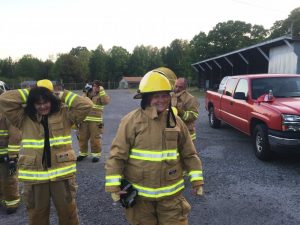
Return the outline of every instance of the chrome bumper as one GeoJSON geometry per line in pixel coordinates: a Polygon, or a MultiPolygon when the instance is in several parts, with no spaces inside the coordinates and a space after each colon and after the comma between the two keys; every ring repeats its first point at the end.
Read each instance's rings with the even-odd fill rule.
{"type": "Polygon", "coordinates": [[[270,145],[275,146],[285,146],[294,147],[299,146],[300,148],[300,139],[293,139],[280,137],[274,136],[269,134],[268,136],[269,142],[270,145]]]}

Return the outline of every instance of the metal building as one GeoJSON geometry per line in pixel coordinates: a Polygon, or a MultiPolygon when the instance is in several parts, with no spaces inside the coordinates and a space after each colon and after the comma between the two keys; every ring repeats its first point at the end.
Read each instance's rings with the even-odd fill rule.
{"type": "Polygon", "coordinates": [[[212,88],[217,84],[219,84],[220,80],[225,76],[229,76],[247,74],[275,73],[300,74],[300,38],[297,38],[289,36],[283,36],[278,38],[270,40],[254,45],[231,52],[218,56],[201,61],[192,64],[192,67],[198,72],[200,87],[207,88],[212,88]]]}

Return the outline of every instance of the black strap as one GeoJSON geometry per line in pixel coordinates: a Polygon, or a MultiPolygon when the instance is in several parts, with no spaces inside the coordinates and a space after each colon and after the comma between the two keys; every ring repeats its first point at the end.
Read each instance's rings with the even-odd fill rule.
{"type": "Polygon", "coordinates": [[[44,148],[42,162],[43,160],[43,165],[47,165],[48,168],[51,167],[51,152],[49,136],[48,118],[47,116],[43,116],[41,122],[44,128],[44,148]]]}

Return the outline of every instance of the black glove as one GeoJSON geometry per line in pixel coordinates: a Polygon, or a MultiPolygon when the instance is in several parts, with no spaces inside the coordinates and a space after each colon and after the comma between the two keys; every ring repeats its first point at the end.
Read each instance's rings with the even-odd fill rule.
{"type": "Polygon", "coordinates": [[[15,159],[10,159],[7,161],[8,171],[10,176],[11,174],[11,176],[15,174],[16,174],[17,170],[17,160],[15,159]]]}

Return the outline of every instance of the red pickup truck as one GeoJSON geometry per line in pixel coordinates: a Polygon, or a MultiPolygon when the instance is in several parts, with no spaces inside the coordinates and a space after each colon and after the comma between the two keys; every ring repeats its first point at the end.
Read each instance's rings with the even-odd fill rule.
{"type": "Polygon", "coordinates": [[[294,147],[300,149],[300,75],[286,74],[261,74],[257,75],[244,75],[227,77],[225,88],[218,92],[215,92],[210,90],[206,91],[205,101],[205,105],[209,118],[209,123],[212,128],[219,128],[222,121],[243,132],[253,137],[254,150],[257,157],[262,160],[267,160],[271,158],[273,150],[277,147],[294,147]]]}

